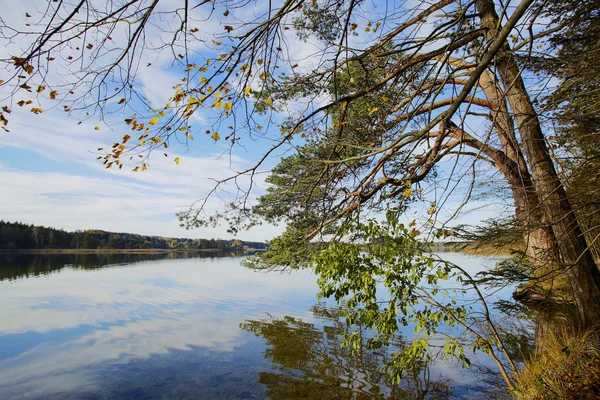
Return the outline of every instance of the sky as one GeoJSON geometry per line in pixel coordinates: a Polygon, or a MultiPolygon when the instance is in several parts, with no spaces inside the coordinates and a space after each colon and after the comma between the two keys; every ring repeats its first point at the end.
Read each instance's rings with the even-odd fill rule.
{"type": "MultiPolygon", "coordinates": [[[[130,168],[107,170],[97,158],[97,148],[108,147],[128,132],[128,127],[120,123],[128,114],[111,114],[104,122],[94,115],[80,123],[81,115],[69,115],[48,101],[36,99],[44,110],[43,114],[33,115],[27,107],[21,108],[13,105],[9,124],[10,132],[0,132],[0,219],[48,226],[67,230],[92,229],[173,237],[210,238],[233,238],[225,226],[187,230],[180,227],[176,214],[204,196],[214,185],[213,179],[222,179],[251,166],[264,151],[268,143],[249,140],[232,155],[227,154],[228,146],[222,142],[217,143],[203,135],[190,144],[170,146],[168,159],[155,154],[151,160],[151,167],[143,173],[133,173],[130,168]],[[173,157],[180,157],[179,166],[173,162],[173,157]]],[[[173,86],[182,76],[168,66],[171,54],[163,52],[146,54],[141,60],[153,66],[141,68],[138,78],[140,90],[152,104],[164,105],[173,93],[173,86]]],[[[36,14],[47,2],[40,0],[25,3],[9,0],[0,0],[1,17],[13,26],[24,26],[29,20],[25,13],[36,14]]],[[[456,223],[470,223],[495,216],[499,210],[494,205],[485,207],[483,202],[473,201],[464,209],[456,223]]],[[[239,233],[237,237],[244,240],[269,240],[283,231],[284,227],[265,224],[239,233]]],[[[319,50],[316,44],[290,38],[294,58],[306,59],[319,50]]],[[[17,38],[0,44],[0,58],[5,59],[22,51],[26,42],[17,38]]],[[[201,25],[203,32],[222,31],[222,25],[216,17],[201,25]]],[[[254,195],[264,194],[266,173],[257,176],[254,195]]],[[[214,211],[222,210],[223,204],[218,195],[209,199],[207,210],[214,211]]],[[[167,9],[177,4],[177,0],[164,0],[159,4],[167,9]]],[[[262,171],[267,171],[281,154],[275,154],[262,171]]],[[[196,122],[203,123],[204,115],[195,116],[196,122]]],[[[0,80],[8,72],[0,69],[0,80]]],[[[200,44],[193,51],[203,51],[200,44]]],[[[113,34],[118,41],[119,31],[113,34]]]]}
{"type": "MultiPolygon", "coordinates": [[[[128,132],[128,127],[121,123],[112,123],[127,118],[127,114],[110,116],[107,125],[94,116],[78,125],[81,115],[68,115],[51,104],[42,104],[43,114],[33,115],[27,107],[11,106],[9,132],[0,132],[0,219],[48,226],[67,230],[92,229],[174,237],[232,238],[225,226],[187,230],[180,227],[176,214],[204,196],[213,186],[213,179],[222,179],[247,166],[254,160],[252,144],[233,156],[223,153],[228,147],[223,144],[216,144],[208,138],[200,138],[189,146],[172,146],[169,150],[171,157],[167,160],[155,155],[148,170],[143,173],[133,173],[130,168],[106,170],[100,161],[96,160],[98,147],[108,147],[128,132]],[[181,159],[177,166],[172,160],[176,156],[181,159]]],[[[173,91],[172,86],[180,79],[166,67],[156,54],[147,55],[158,66],[142,69],[139,77],[144,93],[153,104],[164,104],[173,91]]],[[[25,4],[8,0],[0,0],[3,19],[15,25],[26,23],[26,12],[32,14],[46,2],[40,1],[25,4]]],[[[247,240],[268,240],[282,231],[283,227],[264,225],[239,234],[239,238],[247,240]]],[[[8,44],[6,40],[2,44],[0,58],[7,58],[15,54],[24,45],[18,41],[8,44]]],[[[223,205],[217,197],[209,201],[209,210],[216,210],[223,205]]],[[[263,177],[258,176],[256,193],[264,192],[263,177]]],[[[6,79],[6,70],[0,72],[0,79],[6,79]]]]}

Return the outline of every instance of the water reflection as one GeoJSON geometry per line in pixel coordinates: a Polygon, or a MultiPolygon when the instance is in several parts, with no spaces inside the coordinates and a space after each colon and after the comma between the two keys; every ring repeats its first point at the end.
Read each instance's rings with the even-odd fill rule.
{"type": "Polygon", "coordinates": [[[125,266],[136,262],[175,259],[228,257],[235,256],[235,253],[225,252],[191,252],[131,253],[99,253],[77,254],[11,253],[0,253],[0,281],[7,280],[13,280],[48,275],[57,272],[66,267],[70,267],[75,269],[92,270],[101,268],[125,266]]]}
{"type": "Polygon", "coordinates": [[[0,284],[0,398],[112,398],[146,398],[162,398],[167,394],[175,398],[237,398],[244,390],[256,398],[264,398],[264,386],[257,382],[258,368],[265,369],[262,354],[264,343],[239,328],[239,322],[249,318],[258,318],[266,312],[304,316],[315,298],[316,288],[313,276],[307,272],[284,275],[255,273],[240,266],[241,257],[200,257],[154,260],[143,260],[144,256],[122,254],[79,257],[59,255],[13,257],[10,265],[5,258],[0,268],[5,278],[0,284]]]}
{"type": "Polygon", "coordinates": [[[403,398],[442,395],[452,388],[451,398],[459,398],[466,392],[460,388],[474,379],[453,364],[435,363],[399,386],[392,385],[380,368],[388,353],[362,351],[359,357],[352,357],[341,344],[342,323],[338,312],[328,304],[314,305],[317,289],[315,276],[309,271],[298,271],[288,274],[254,272],[240,266],[241,257],[219,257],[215,253],[170,254],[2,255],[0,261],[0,399],[143,399],[166,398],[189,399],[292,399],[296,398],[333,399],[382,397],[403,398]],[[450,389],[439,376],[449,377],[459,384],[450,389]]]}
{"type": "Polygon", "coordinates": [[[372,351],[366,349],[366,340],[363,340],[361,348],[353,354],[348,347],[342,345],[343,337],[346,327],[342,320],[343,310],[319,304],[312,307],[311,311],[316,318],[317,323],[309,323],[291,316],[286,316],[282,318],[272,317],[260,320],[249,320],[241,324],[241,328],[265,339],[269,347],[265,352],[265,358],[273,363],[275,371],[260,371],[259,382],[268,386],[267,393],[271,399],[366,399],[378,398],[399,399],[428,399],[446,398],[452,392],[448,380],[432,381],[428,365],[421,366],[399,384],[392,382],[385,368],[391,352],[399,350],[401,343],[389,348],[372,351]]]}

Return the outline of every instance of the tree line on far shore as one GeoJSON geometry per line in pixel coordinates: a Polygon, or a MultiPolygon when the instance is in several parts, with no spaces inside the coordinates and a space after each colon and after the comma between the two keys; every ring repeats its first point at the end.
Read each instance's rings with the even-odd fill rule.
{"type": "Polygon", "coordinates": [[[265,249],[268,245],[263,242],[251,242],[229,239],[205,239],[175,238],[111,232],[90,229],[71,232],[65,230],[14,222],[0,221],[0,250],[49,249],[161,249],[218,250],[231,251],[242,250],[246,248],[255,249],[265,249]]]}

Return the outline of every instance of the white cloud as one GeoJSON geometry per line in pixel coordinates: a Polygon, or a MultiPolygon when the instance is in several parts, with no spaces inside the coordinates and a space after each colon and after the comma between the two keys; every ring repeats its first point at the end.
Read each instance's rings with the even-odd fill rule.
{"type": "MultiPolygon", "coordinates": [[[[43,96],[23,92],[14,100],[31,99],[45,110],[41,115],[33,115],[27,106],[22,108],[12,104],[9,127],[12,132],[0,134],[0,147],[17,148],[37,154],[31,162],[35,165],[26,165],[13,158],[4,161],[0,168],[0,199],[3,205],[2,218],[71,229],[91,228],[168,236],[228,237],[225,227],[188,232],[179,227],[175,213],[207,194],[215,186],[212,179],[221,180],[247,168],[251,162],[234,155],[220,155],[224,145],[216,145],[204,135],[191,143],[190,148],[171,143],[168,150],[169,158],[163,157],[161,152],[154,153],[148,163],[149,169],[143,173],[131,173],[132,164],[121,170],[106,170],[100,161],[96,160],[96,148],[108,147],[124,135],[122,120],[130,115],[122,114],[108,115],[108,127],[93,117],[79,125],[61,109],[52,110],[56,103],[43,96]],[[176,155],[182,160],[178,166],[172,161],[176,155]],[[98,131],[94,130],[94,124],[102,128],[98,131]],[[44,172],[31,172],[45,169],[50,168],[44,172]]],[[[181,78],[169,64],[173,57],[170,48],[142,55],[138,77],[143,92],[152,103],[158,105],[165,103],[172,94],[172,86],[181,78]]],[[[24,4],[0,0],[4,19],[25,29],[25,22],[31,22],[48,5],[42,1],[24,4]],[[35,16],[29,21],[25,16],[26,11],[35,16]]],[[[148,46],[154,46],[168,41],[164,36],[170,22],[163,20],[149,25],[146,34],[148,46]]],[[[28,37],[20,36],[0,49],[1,56],[19,55],[28,45],[28,37]]],[[[281,229],[265,226],[239,236],[260,240],[272,238],[281,229]]],[[[221,22],[213,18],[200,24],[204,35],[222,30],[221,22]]],[[[200,55],[206,48],[204,41],[195,41],[188,51],[200,55]]],[[[126,33],[118,30],[110,34],[115,46],[123,41],[126,33]]],[[[197,8],[189,16],[198,22],[204,19],[204,10],[197,8]]],[[[216,195],[208,204],[209,212],[223,206],[216,195]]],[[[55,67],[65,71],[73,69],[58,56],[55,67]]],[[[255,191],[264,188],[264,174],[256,177],[255,191]]],[[[73,78],[68,73],[61,77],[53,75],[49,78],[63,82],[73,78]]],[[[178,2],[160,2],[162,8],[178,6],[178,2]]],[[[224,185],[225,190],[235,194],[235,184],[224,185]]],[[[248,183],[248,178],[242,177],[237,181],[242,187],[248,183]]],[[[228,194],[223,190],[221,197],[227,199],[228,194]]],[[[9,72],[14,68],[7,66],[9,72]]]]}
{"type": "MultiPolygon", "coordinates": [[[[124,181],[111,176],[99,178],[73,174],[50,172],[29,172],[0,166],[0,180],[3,188],[0,192],[0,202],[3,206],[2,218],[11,221],[15,220],[71,230],[92,228],[110,231],[127,232],[162,236],[220,238],[232,237],[226,231],[226,227],[208,228],[187,231],[179,227],[175,214],[196,200],[194,186],[188,185],[157,186],[150,183],[124,181]]],[[[256,240],[266,240],[276,235],[281,230],[270,226],[264,226],[240,234],[241,239],[256,240]]],[[[209,211],[221,206],[216,198],[207,204],[209,211]]]]}
{"type": "Polygon", "coordinates": [[[238,325],[246,320],[264,318],[266,312],[300,317],[310,322],[311,315],[307,308],[315,301],[316,279],[309,271],[295,271],[292,275],[256,273],[239,265],[240,258],[222,258],[218,259],[188,259],[138,263],[124,268],[106,268],[90,272],[74,271],[68,268],[43,279],[27,279],[14,284],[1,282],[0,306],[6,319],[0,330],[0,336],[25,334],[35,332],[41,335],[64,331],[80,333],[57,343],[41,342],[10,358],[0,359],[0,383],[4,395],[9,397],[24,393],[45,396],[67,390],[81,390],[81,386],[100,383],[91,382],[89,372],[105,364],[121,364],[134,359],[143,360],[157,354],[165,354],[174,349],[188,350],[190,346],[206,348],[211,351],[232,352],[248,339],[238,325]],[[81,279],[81,274],[90,274],[89,279],[81,279]],[[58,302],[66,307],[55,307],[58,302]],[[59,385],[50,381],[58,379],[59,385]],[[165,281],[169,286],[161,286],[165,281]]]}
{"type": "MultiPolygon", "coordinates": [[[[70,230],[91,228],[162,236],[229,237],[225,227],[187,231],[179,227],[175,214],[207,194],[214,186],[214,179],[224,179],[247,167],[249,162],[237,156],[218,156],[210,153],[204,156],[185,154],[175,147],[169,149],[170,156],[167,160],[160,152],[153,154],[146,172],[133,173],[130,166],[121,170],[106,170],[93,153],[98,147],[104,147],[122,135],[105,128],[96,132],[89,123],[78,125],[71,119],[56,112],[50,112],[30,117],[25,111],[17,110],[11,114],[11,132],[0,135],[0,147],[19,148],[39,154],[32,167],[15,161],[0,165],[0,181],[3,189],[0,193],[0,202],[3,206],[2,218],[64,228],[70,230]],[[63,164],[73,172],[30,172],[31,168],[39,171],[48,165],[55,166],[50,160],[63,164]],[[178,166],[172,161],[175,155],[180,156],[181,162],[178,166]]],[[[269,239],[275,236],[281,229],[265,226],[240,235],[257,240],[269,239]]],[[[206,206],[209,212],[223,206],[219,198],[213,197],[206,206]]],[[[264,188],[263,174],[256,178],[256,190],[264,188]]],[[[223,186],[235,194],[233,183],[223,186]]],[[[238,181],[242,186],[248,183],[248,179],[243,177],[238,181]]],[[[222,198],[227,199],[226,192],[220,192],[222,198]]]]}

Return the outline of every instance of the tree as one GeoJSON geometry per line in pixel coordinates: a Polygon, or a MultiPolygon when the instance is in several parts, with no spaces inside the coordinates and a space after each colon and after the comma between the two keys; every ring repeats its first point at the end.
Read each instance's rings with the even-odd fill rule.
{"type": "Polygon", "coordinates": [[[99,241],[97,237],[97,235],[92,232],[86,231],[83,235],[81,247],[87,249],[97,249],[99,246],[99,241]]]}
{"type": "Polygon", "coordinates": [[[118,249],[122,248],[122,245],[119,240],[118,237],[112,236],[111,236],[108,241],[106,247],[106,248],[113,249],[118,249]]]}
{"type": "MultiPolygon", "coordinates": [[[[447,234],[440,209],[452,217],[471,201],[474,180],[502,178],[513,201],[515,221],[523,233],[526,252],[534,268],[530,278],[538,283],[564,277],[576,310],[577,328],[595,327],[600,321],[600,273],[546,141],[553,132],[535,109],[535,86],[526,71],[533,56],[553,54],[547,38],[559,28],[536,31],[536,23],[547,5],[525,0],[513,7],[491,0],[421,2],[410,10],[398,2],[381,9],[356,0],[286,1],[279,4],[257,2],[257,15],[240,11],[251,3],[205,2],[193,5],[183,1],[169,9],[158,0],[112,1],[100,8],[85,0],[72,5],[54,4],[37,19],[43,30],[9,61],[13,76],[2,84],[12,90],[8,100],[39,114],[43,111],[28,93],[61,101],[66,111],[95,110],[101,118],[120,110],[131,112],[124,121],[131,130],[99,156],[106,168],[132,166],[134,172],[147,170],[154,151],[192,140],[194,135],[207,133],[214,141],[229,140],[232,152],[247,141],[262,138],[268,143],[254,165],[218,182],[201,200],[179,215],[188,228],[228,220],[233,232],[263,220],[287,222],[287,229],[256,262],[262,267],[272,265],[303,266],[321,260],[322,290],[331,295],[353,292],[357,297],[372,300],[371,285],[328,286],[327,275],[335,276],[349,266],[333,258],[351,237],[355,249],[362,245],[379,246],[384,260],[398,262],[403,280],[427,275],[433,267],[421,262],[413,272],[387,252],[400,239],[447,234]],[[142,92],[136,75],[146,64],[148,51],[160,54],[171,51],[170,61],[183,76],[168,104],[150,104],[142,92]],[[272,157],[291,151],[269,175],[270,189],[256,202],[253,197],[257,175],[272,157]],[[317,46],[317,62],[296,59],[290,42],[295,35],[317,46]],[[419,203],[426,203],[423,219],[401,228],[392,220],[419,203]],[[208,216],[205,208],[208,197],[231,192],[230,209],[208,216]],[[221,23],[218,29],[200,36],[199,20],[221,23]],[[379,229],[375,218],[364,222],[371,212],[380,215],[387,210],[388,218],[379,229]],[[73,73],[55,81],[53,73],[56,69],[73,73]],[[203,125],[192,118],[202,112],[209,122],[203,125]],[[448,206],[453,198],[459,206],[448,206]]],[[[376,325],[382,314],[398,318],[373,302],[369,319],[375,328],[394,329],[394,324],[376,325]]],[[[360,277],[370,282],[397,270],[366,269],[360,277]]],[[[26,37],[27,33],[5,26],[1,30],[5,38],[26,37]]],[[[356,256],[351,267],[362,271],[369,260],[356,256]]],[[[465,323],[463,316],[444,309],[452,322],[465,323]]],[[[438,312],[425,316],[428,321],[436,331],[438,312]]],[[[2,120],[6,128],[12,103],[4,108],[2,120]]],[[[488,338],[473,345],[490,350],[488,338]]],[[[432,269],[444,278],[446,266],[432,269]]],[[[491,323],[491,340],[498,340],[491,323]]]]}
{"type": "Polygon", "coordinates": [[[600,129],[600,123],[598,119],[600,99],[595,89],[599,84],[600,69],[595,61],[600,51],[600,3],[596,1],[573,2],[567,1],[552,1],[545,11],[546,18],[552,18],[560,29],[549,40],[555,52],[551,57],[536,57],[534,67],[552,75],[560,82],[556,89],[546,96],[543,109],[557,126],[555,139],[557,150],[557,162],[560,164],[563,182],[567,182],[567,190],[569,197],[573,202],[576,213],[588,242],[596,259],[600,259],[600,247],[598,241],[600,224],[598,202],[600,191],[598,176],[600,149],[596,138],[600,129]]]}

